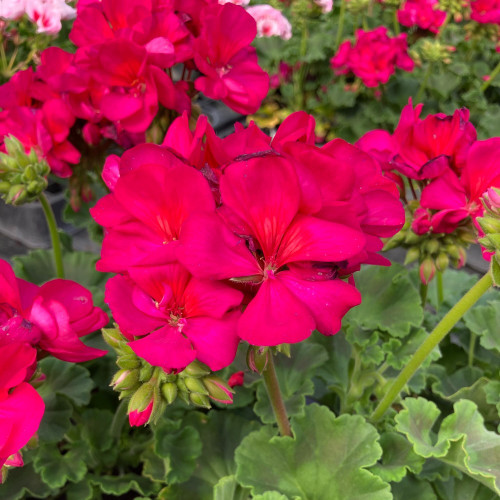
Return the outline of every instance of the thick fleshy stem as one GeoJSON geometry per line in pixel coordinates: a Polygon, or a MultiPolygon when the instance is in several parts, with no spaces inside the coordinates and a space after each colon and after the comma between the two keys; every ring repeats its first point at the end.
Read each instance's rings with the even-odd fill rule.
{"type": "Polygon", "coordinates": [[[465,294],[445,316],[439,323],[413,355],[409,362],[394,381],[371,416],[371,420],[376,421],[380,419],[391,405],[427,357],[439,343],[450,331],[463,316],[479,299],[492,285],[493,281],[489,271],[465,294]]]}
{"type": "Polygon", "coordinates": [[[265,369],[262,373],[270,401],[273,408],[280,433],[283,436],[288,436],[292,437],[292,434],[290,424],[283,399],[276,373],[273,360],[273,356],[270,352],[269,355],[267,365],[265,369]]]}
{"type": "Polygon", "coordinates": [[[500,61],[489,76],[489,79],[483,83],[480,90],[483,92],[488,88],[496,77],[500,72],[500,61]]]}
{"type": "Polygon", "coordinates": [[[40,193],[39,199],[45,215],[51,238],[56,274],[57,278],[64,278],[64,269],[62,255],[62,247],[58,232],[57,225],[53,211],[47,199],[43,193],[40,193]]]}

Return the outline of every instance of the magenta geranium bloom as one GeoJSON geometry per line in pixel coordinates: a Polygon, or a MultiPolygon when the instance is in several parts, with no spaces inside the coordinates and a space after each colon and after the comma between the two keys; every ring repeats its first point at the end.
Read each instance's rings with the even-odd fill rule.
{"type": "Polygon", "coordinates": [[[470,147],[476,139],[477,135],[475,128],[469,121],[469,111],[465,109],[456,110],[452,116],[448,116],[441,113],[428,116],[424,119],[419,118],[423,105],[419,104],[414,109],[410,98],[409,103],[402,111],[400,120],[393,136],[396,147],[395,155],[392,161],[393,166],[400,172],[409,177],[418,180],[436,178],[449,168],[458,173],[463,167],[470,147]]]}
{"type": "MultiPolygon", "coordinates": [[[[196,276],[215,279],[233,279],[254,287],[255,297],[247,307],[238,324],[238,335],[254,345],[273,345],[303,341],[326,315],[338,316],[340,308],[345,311],[359,302],[358,292],[348,284],[338,281],[304,281],[300,273],[293,272],[294,265],[305,261],[326,262],[344,261],[361,251],[366,241],[362,233],[342,224],[299,213],[300,189],[297,176],[291,163],[276,156],[233,163],[226,168],[221,179],[221,192],[226,223],[216,215],[193,215],[186,223],[181,234],[179,257],[196,276]],[[249,248],[235,235],[242,235],[249,240],[249,248]],[[196,259],[197,254],[207,255],[205,260],[196,259]]],[[[328,332],[340,325],[329,322],[328,332]]]]}
{"type": "Polygon", "coordinates": [[[434,33],[438,33],[439,27],[443,25],[446,17],[446,11],[437,9],[439,1],[435,0],[406,0],[397,12],[398,22],[404,26],[411,27],[415,26],[425,30],[428,30],[434,33]]]}
{"type": "Polygon", "coordinates": [[[5,463],[14,466],[22,466],[22,459],[18,451],[26,445],[38,428],[44,412],[44,402],[34,388],[27,382],[35,370],[37,350],[25,342],[13,342],[6,345],[0,346],[0,470],[5,463]],[[16,461],[8,459],[15,454],[16,461]]]}
{"type": "Polygon", "coordinates": [[[371,31],[365,31],[359,28],[356,32],[356,40],[354,44],[348,40],[344,41],[339,47],[338,51],[330,62],[336,74],[347,74],[351,72],[362,80],[367,87],[376,87],[382,83],[387,83],[397,67],[406,71],[412,71],[414,67],[414,62],[408,54],[406,34],[401,34],[393,38],[388,37],[386,27],[381,26],[371,31]]]}
{"type": "Polygon", "coordinates": [[[383,174],[379,163],[367,153],[341,140],[335,140],[321,148],[314,146],[314,118],[300,111],[287,118],[272,140],[253,123],[247,129],[237,126],[234,134],[220,140],[203,117],[199,119],[194,133],[189,131],[186,115],[177,119],[161,146],[147,145],[134,147],[121,157],[109,156],[102,176],[112,193],[98,203],[92,212],[94,217],[106,230],[99,269],[122,273],[108,283],[106,297],[115,318],[136,353],[150,363],[167,371],[178,371],[196,358],[214,369],[230,364],[238,337],[256,345],[274,345],[304,341],[315,328],[327,335],[336,333],[346,312],[362,300],[351,276],[363,263],[387,265],[387,260],[378,255],[383,238],[394,235],[405,222],[397,185],[383,174]],[[192,329],[207,314],[194,313],[182,294],[194,285],[207,304],[210,295],[213,311],[219,311],[216,318],[209,314],[203,329],[192,329]],[[213,304],[218,295],[220,310],[213,304]],[[242,315],[239,309],[244,292],[242,315]],[[206,345],[218,346],[211,350],[206,345]]]}
{"type": "Polygon", "coordinates": [[[269,89],[269,75],[259,67],[256,51],[250,45],[256,35],[256,24],[254,19],[241,7],[231,4],[225,4],[206,9],[202,32],[194,44],[195,56],[194,60],[198,68],[205,76],[199,77],[195,82],[196,89],[213,99],[219,99],[237,112],[244,114],[250,114],[256,112],[269,89]]]}
{"type": "Polygon", "coordinates": [[[241,292],[219,282],[202,280],[192,277],[184,267],[177,263],[167,265],[130,269],[129,277],[116,276],[109,281],[106,288],[106,299],[122,332],[132,340],[129,344],[136,354],[154,366],[161,366],[165,372],[180,371],[196,359],[206,364],[213,370],[218,370],[230,365],[234,358],[239,340],[236,334],[236,324],[240,314],[236,309],[241,303],[243,296],[241,292]]]}
{"type": "Polygon", "coordinates": [[[101,309],[94,306],[90,292],[79,284],[68,280],[53,280],[39,287],[15,277],[11,267],[6,261],[0,260],[0,347],[15,342],[25,342],[48,352],[62,360],[76,362],[89,360],[107,354],[104,351],[86,346],[79,338],[100,329],[108,323],[108,317],[101,309]]]}
{"type": "Polygon", "coordinates": [[[96,267],[102,271],[124,272],[131,265],[158,265],[175,259],[174,252],[184,220],[194,211],[214,210],[215,205],[211,191],[202,174],[179,160],[174,154],[159,146],[147,144],[128,150],[119,161],[114,159],[105,169],[105,176],[114,187],[114,192],[101,199],[91,211],[95,220],[106,228],[106,234],[103,242],[101,258],[96,267]]]}

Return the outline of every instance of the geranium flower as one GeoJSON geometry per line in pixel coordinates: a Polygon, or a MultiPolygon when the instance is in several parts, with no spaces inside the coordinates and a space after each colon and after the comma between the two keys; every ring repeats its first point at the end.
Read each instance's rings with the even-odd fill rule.
{"type": "MultiPolygon", "coordinates": [[[[254,345],[271,345],[298,342],[308,337],[316,326],[327,333],[334,333],[340,326],[340,317],[351,307],[359,302],[359,295],[355,288],[339,280],[309,281],[299,264],[304,261],[325,262],[342,261],[360,252],[365,242],[362,233],[343,225],[299,213],[300,191],[298,178],[291,163],[274,155],[232,163],[222,172],[221,191],[226,224],[215,214],[195,214],[186,221],[181,233],[181,246],[177,256],[197,277],[215,279],[231,279],[254,288],[255,296],[245,310],[238,324],[238,335],[254,345]],[[249,242],[248,249],[243,240],[236,235],[243,235],[249,242]],[[205,255],[204,259],[196,259],[195,255],[205,255]]],[[[310,269],[309,278],[316,273],[310,269]]]]}
{"type": "Polygon", "coordinates": [[[438,33],[440,27],[444,22],[446,18],[446,11],[440,10],[437,8],[438,4],[437,0],[405,0],[402,6],[397,12],[398,22],[404,26],[411,27],[416,26],[422,29],[428,30],[434,33],[438,33]]]}
{"type": "Polygon", "coordinates": [[[249,14],[255,19],[257,26],[257,37],[268,37],[277,36],[285,40],[289,40],[292,36],[292,26],[280,10],[273,8],[272,6],[263,4],[264,5],[254,5],[246,9],[249,14]]]}
{"type": "Polygon", "coordinates": [[[200,36],[194,44],[196,66],[204,76],[199,77],[195,82],[195,88],[211,98],[220,100],[236,111],[243,114],[250,114],[256,112],[261,102],[266,95],[269,87],[269,76],[259,67],[256,51],[250,45],[256,35],[256,25],[252,17],[241,7],[231,4],[208,7],[204,12],[202,31],[200,36]]]}
{"type": "Polygon", "coordinates": [[[107,354],[104,351],[86,346],[79,338],[100,329],[108,323],[107,315],[99,308],[94,306],[90,292],[80,285],[72,281],[58,279],[50,281],[40,287],[15,277],[13,270],[6,261],[0,260],[0,347],[16,342],[24,342],[42,349],[62,360],[76,362],[89,360],[107,354]]]}
{"type": "Polygon", "coordinates": [[[213,281],[205,281],[192,277],[184,267],[177,263],[143,268],[130,268],[128,277],[117,276],[108,281],[106,289],[106,299],[122,332],[131,339],[130,346],[136,354],[152,365],[162,367],[167,373],[180,371],[196,359],[206,364],[213,370],[219,370],[229,365],[234,359],[239,339],[236,334],[236,325],[240,312],[233,310],[240,305],[243,294],[227,285],[213,281]],[[137,340],[133,337],[143,337],[137,340]]]}
{"type": "Polygon", "coordinates": [[[382,83],[386,83],[397,67],[407,71],[413,71],[414,63],[408,54],[406,34],[402,34],[391,39],[387,34],[387,28],[382,26],[371,31],[365,31],[361,29],[356,31],[356,40],[354,44],[348,40],[341,44],[336,55],[331,60],[331,65],[337,74],[347,74],[351,72],[362,80],[367,87],[375,87],[382,83]]]}
{"type": "Polygon", "coordinates": [[[18,453],[20,449],[26,445],[38,428],[44,412],[44,402],[35,389],[27,382],[35,370],[37,351],[26,342],[13,342],[5,345],[0,345],[0,470],[5,463],[11,466],[19,466],[23,464],[22,459],[18,453]],[[18,460],[8,460],[13,454],[18,460]]]}

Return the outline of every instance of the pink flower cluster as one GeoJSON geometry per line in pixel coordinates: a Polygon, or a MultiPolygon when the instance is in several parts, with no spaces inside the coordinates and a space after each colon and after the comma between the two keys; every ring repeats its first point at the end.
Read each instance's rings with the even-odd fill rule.
{"type": "Polygon", "coordinates": [[[439,27],[443,24],[446,18],[446,11],[437,9],[438,4],[438,0],[405,0],[401,8],[397,11],[397,15],[399,23],[407,27],[416,27],[436,33],[439,31],[439,27]]]}
{"type": "Polygon", "coordinates": [[[217,371],[233,361],[240,338],[254,345],[269,346],[303,341],[316,329],[327,336],[338,332],[343,314],[362,300],[350,277],[363,263],[386,264],[386,260],[377,254],[382,245],[380,238],[394,235],[403,226],[404,214],[395,183],[383,176],[379,164],[361,150],[337,138],[320,149],[314,145],[314,119],[303,112],[297,112],[285,120],[272,140],[253,123],[246,130],[241,127],[225,139],[218,138],[204,116],[200,117],[194,132],[189,131],[187,115],[177,119],[169,130],[161,147],[150,144],[138,146],[124,153],[122,157],[109,156],[103,171],[103,178],[112,192],[97,203],[91,214],[106,230],[98,270],[120,273],[107,283],[105,298],[117,323],[136,354],[167,372],[177,372],[196,359],[217,371]]]}
{"type": "Polygon", "coordinates": [[[412,228],[415,233],[421,235],[428,233],[453,233],[469,216],[474,220],[485,212],[480,199],[489,187],[500,187],[500,137],[481,141],[476,140],[476,130],[469,120],[469,112],[465,109],[456,110],[452,117],[442,114],[428,115],[424,120],[419,117],[423,105],[419,104],[414,109],[411,101],[403,110],[398,126],[392,135],[385,131],[378,130],[370,132],[358,141],[357,145],[381,161],[385,170],[394,170],[410,179],[410,183],[417,181],[421,188],[420,207],[416,210],[412,228]]]}
{"type": "Polygon", "coordinates": [[[68,5],[66,0],[2,0],[0,3],[0,17],[7,19],[19,19],[23,14],[27,14],[28,18],[37,25],[37,31],[40,33],[56,34],[62,29],[61,20],[73,19],[76,14],[75,9],[68,5]]]}
{"type": "Polygon", "coordinates": [[[401,34],[393,38],[388,37],[386,27],[382,26],[371,31],[365,31],[361,29],[356,31],[356,40],[354,44],[348,40],[344,41],[340,46],[335,56],[331,59],[330,63],[336,74],[347,74],[351,73],[362,80],[367,87],[376,87],[380,84],[387,83],[390,77],[395,72],[396,66],[406,71],[412,71],[414,67],[414,62],[408,54],[406,34],[401,34]]]}
{"type": "Polygon", "coordinates": [[[473,0],[470,2],[471,12],[471,19],[479,23],[488,24],[500,24],[500,0],[473,0]]]}
{"type": "Polygon", "coordinates": [[[106,354],[106,352],[86,346],[79,338],[99,329],[108,323],[108,317],[101,309],[94,306],[90,292],[75,282],[59,279],[48,282],[40,287],[17,278],[9,264],[0,259],[0,468],[6,464],[12,466],[22,465],[22,460],[18,452],[29,440],[37,430],[44,411],[44,402],[29,382],[36,369],[37,350],[46,352],[62,360],[73,362],[87,361],[106,354]]]}
{"type": "Polygon", "coordinates": [[[74,54],[52,46],[42,53],[41,62],[36,71],[29,70],[17,73],[8,83],[0,87],[0,135],[13,134],[29,149],[34,146],[40,156],[46,159],[55,174],[64,177],[71,175],[70,165],[79,163],[80,153],[68,139],[81,135],[90,146],[98,145],[102,139],[117,141],[124,149],[145,141],[145,132],[163,107],[178,113],[191,110],[191,99],[198,90],[211,98],[221,100],[237,112],[248,114],[257,110],[269,87],[269,77],[258,65],[256,51],[250,45],[256,35],[256,22],[243,8],[232,4],[219,5],[216,0],[200,0],[163,2],[159,0],[136,0],[128,2],[104,0],[78,2],[78,13],[69,37],[78,48],[74,54]],[[200,75],[193,81],[189,80],[196,70],[200,75]],[[73,129],[76,119],[81,131],[73,129]]]}
{"type": "Polygon", "coordinates": [[[269,5],[264,4],[260,5],[255,5],[247,8],[247,12],[255,19],[257,26],[257,37],[266,37],[277,36],[285,40],[289,40],[292,36],[292,26],[280,10],[276,9],[269,5]]]}

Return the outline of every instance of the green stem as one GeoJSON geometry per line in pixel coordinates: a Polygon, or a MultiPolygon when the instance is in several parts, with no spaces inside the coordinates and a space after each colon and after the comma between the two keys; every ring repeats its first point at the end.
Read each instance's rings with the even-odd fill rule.
{"type": "Polygon", "coordinates": [[[64,269],[62,255],[62,249],[55,218],[53,211],[44,193],[41,193],[39,197],[46,219],[50,234],[52,243],[53,253],[57,278],[64,278],[64,269]]]}
{"type": "Polygon", "coordinates": [[[400,33],[400,27],[398,17],[398,11],[396,10],[394,10],[393,19],[393,24],[395,35],[399,35],[400,33]]]}
{"type": "Polygon", "coordinates": [[[394,381],[370,418],[375,422],[380,419],[391,405],[426,358],[453,327],[492,285],[492,278],[490,273],[488,272],[465,294],[445,316],[439,323],[413,355],[409,362],[394,381]]]}
{"type": "Polygon", "coordinates": [[[474,359],[475,347],[477,336],[474,332],[470,332],[469,350],[468,353],[468,366],[471,367],[473,366],[474,359]]]}
{"type": "Polygon", "coordinates": [[[443,286],[443,274],[439,269],[436,273],[437,298],[437,302],[438,308],[442,305],[444,299],[443,286]]]}
{"type": "Polygon", "coordinates": [[[338,50],[339,47],[341,42],[343,33],[344,21],[346,9],[346,1],[348,0],[342,0],[341,2],[339,16],[338,29],[335,44],[335,50],[338,50]]]}
{"type": "Polygon", "coordinates": [[[422,305],[422,307],[425,307],[427,299],[428,288],[428,284],[420,283],[420,294],[422,305]]]}
{"type": "Polygon", "coordinates": [[[483,83],[480,90],[483,92],[489,87],[495,78],[500,72],[500,61],[491,73],[489,78],[488,80],[483,83]]]}
{"type": "Polygon", "coordinates": [[[290,425],[285,406],[281,392],[274,365],[272,352],[269,352],[268,360],[266,368],[262,373],[270,401],[273,408],[278,425],[281,436],[288,436],[292,437],[292,434],[290,425]]]}
{"type": "Polygon", "coordinates": [[[415,104],[420,102],[427,85],[428,80],[432,72],[432,67],[433,67],[432,63],[428,62],[428,67],[418,91],[415,98],[415,104]]]}

